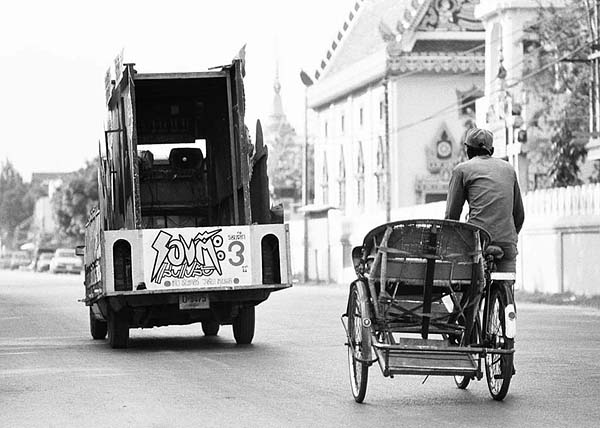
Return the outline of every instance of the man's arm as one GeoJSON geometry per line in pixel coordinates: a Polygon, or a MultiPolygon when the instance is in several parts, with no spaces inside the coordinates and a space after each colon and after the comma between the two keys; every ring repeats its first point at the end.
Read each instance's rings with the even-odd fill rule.
{"type": "Polygon", "coordinates": [[[445,215],[445,219],[460,220],[460,218],[465,200],[462,172],[455,168],[452,173],[452,176],[450,181],[445,215]]]}
{"type": "Polygon", "coordinates": [[[524,221],[525,216],[523,203],[519,185],[515,173],[514,190],[513,213],[513,217],[516,230],[517,234],[521,231],[524,221]]]}

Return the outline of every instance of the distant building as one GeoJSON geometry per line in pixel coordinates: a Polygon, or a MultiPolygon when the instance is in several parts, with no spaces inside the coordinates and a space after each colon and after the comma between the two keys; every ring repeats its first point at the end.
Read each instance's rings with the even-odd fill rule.
{"type": "Polygon", "coordinates": [[[445,200],[452,167],[464,157],[462,142],[466,129],[474,124],[476,109],[475,100],[484,95],[484,29],[473,13],[476,0],[357,0],[337,34],[314,76],[315,84],[308,89],[308,102],[317,119],[310,125],[315,136],[315,203],[335,206],[354,217],[415,204],[445,200]]]}
{"type": "Polygon", "coordinates": [[[71,176],[74,172],[33,172],[31,179],[31,184],[34,188],[37,184],[42,187],[47,187],[48,196],[51,198],[54,192],[61,186],[63,182],[71,176]]]}
{"type": "Polygon", "coordinates": [[[35,235],[50,234],[55,232],[57,224],[53,214],[51,197],[46,196],[38,199],[35,203],[33,218],[31,225],[31,230],[35,235]]]}
{"type": "Polygon", "coordinates": [[[52,206],[52,198],[55,192],[73,173],[56,173],[34,172],[31,179],[32,186],[38,185],[43,187],[47,187],[47,196],[42,196],[35,202],[34,213],[29,226],[29,238],[37,242],[45,235],[50,235],[56,232],[57,225],[52,206]]]}
{"type": "Polygon", "coordinates": [[[278,71],[277,69],[273,87],[274,88],[272,111],[266,122],[263,130],[264,140],[269,149],[268,168],[269,178],[273,202],[284,204],[284,212],[290,213],[301,201],[302,179],[302,147],[301,140],[289,122],[284,112],[281,94],[281,85],[279,81],[278,71]]]}

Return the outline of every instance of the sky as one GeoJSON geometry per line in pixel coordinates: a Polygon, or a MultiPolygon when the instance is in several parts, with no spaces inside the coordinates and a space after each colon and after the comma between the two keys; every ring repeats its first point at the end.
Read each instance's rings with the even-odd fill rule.
{"type": "Polygon", "coordinates": [[[177,0],[161,1],[105,0],[101,1],[43,0],[21,0],[3,4],[0,20],[0,80],[3,86],[0,104],[0,161],[10,160],[25,179],[29,180],[32,172],[59,172],[77,170],[97,154],[104,125],[104,74],[122,48],[125,62],[135,62],[137,72],[204,71],[213,66],[228,64],[246,43],[246,69],[247,125],[253,132],[257,118],[264,122],[272,111],[273,85],[277,63],[284,109],[292,126],[302,134],[304,119],[304,89],[298,76],[302,68],[312,76],[352,6],[355,0],[253,0],[177,0]]]}

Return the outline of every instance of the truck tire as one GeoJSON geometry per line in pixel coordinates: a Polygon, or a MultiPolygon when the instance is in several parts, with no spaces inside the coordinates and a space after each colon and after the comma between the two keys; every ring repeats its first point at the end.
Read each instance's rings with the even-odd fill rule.
{"type": "Polygon", "coordinates": [[[107,335],[107,322],[102,320],[97,319],[93,312],[91,307],[89,308],[90,326],[90,331],[91,335],[94,340],[104,340],[107,335]]]}
{"type": "Polygon", "coordinates": [[[251,343],[254,335],[255,325],[255,306],[245,306],[240,308],[238,316],[233,320],[233,333],[237,344],[243,345],[251,343]]]}
{"type": "Polygon", "coordinates": [[[129,328],[126,311],[116,312],[109,308],[108,323],[108,335],[109,343],[112,348],[127,348],[129,337],[129,328]]]}
{"type": "Polygon", "coordinates": [[[215,336],[218,334],[220,326],[218,322],[214,321],[203,321],[202,324],[202,329],[205,335],[208,336],[215,336]]]}

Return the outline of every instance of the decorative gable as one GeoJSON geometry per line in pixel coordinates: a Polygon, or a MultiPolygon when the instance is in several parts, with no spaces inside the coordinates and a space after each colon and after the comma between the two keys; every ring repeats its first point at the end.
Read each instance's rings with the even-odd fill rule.
{"type": "Polygon", "coordinates": [[[483,31],[483,27],[480,21],[474,18],[474,12],[475,4],[479,2],[475,0],[433,0],[423,19],[417,28],[417,31],[483,31]]]}
{"type": "Polygon", "coordinates": [[[426,162],[428,174],[416,178],[415,187],[417,197],[420,203],[432,202],[438,200],[444,200],[448,190],[448,186],[452,171],[457,164],[465,159],[464,153],[461,146],[454,141],[446,124],[442,124],[435,137],[425,148],[426,162]]]}

